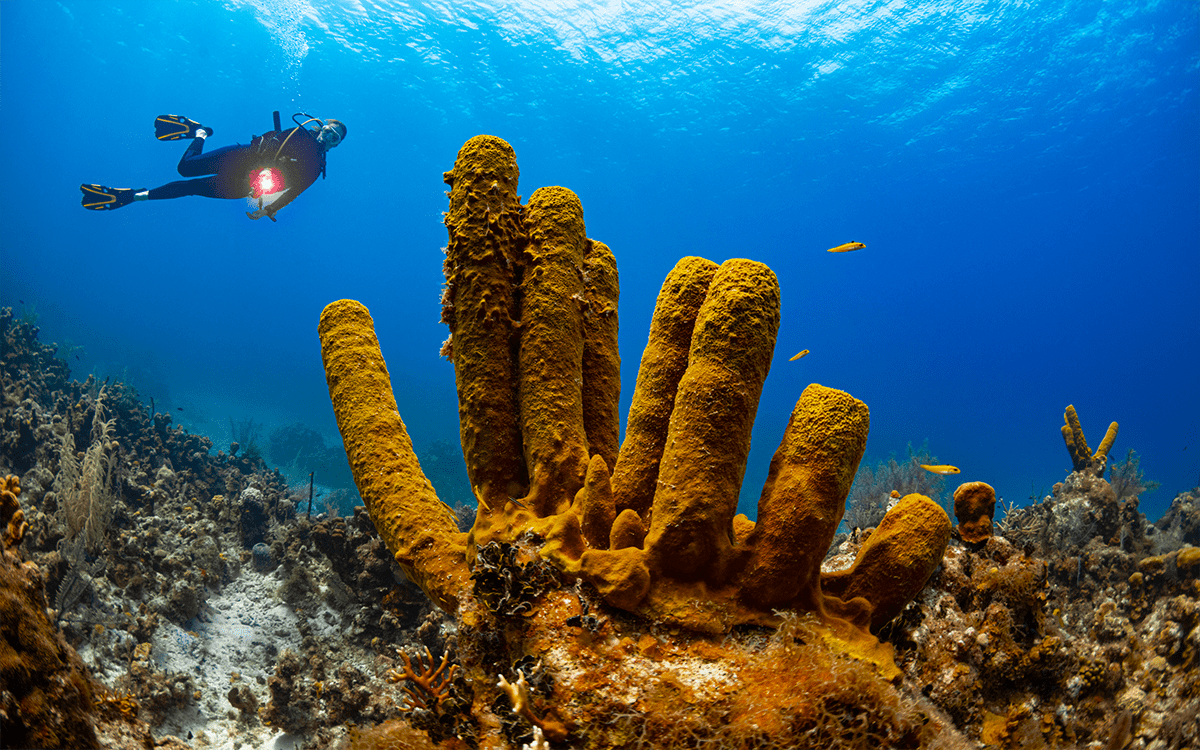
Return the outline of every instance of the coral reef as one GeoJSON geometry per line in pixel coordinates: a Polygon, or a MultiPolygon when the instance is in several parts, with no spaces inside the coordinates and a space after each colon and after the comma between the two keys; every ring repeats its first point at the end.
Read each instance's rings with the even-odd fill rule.
{"type": "Polygon", "coordinates": [[[414,729],[402,720],[391,720],[377,726],[366,729],[354,728],[344,742],[338,745],[339,750],[431,750],[436,747],[426,734],[414,729]]]}
{"type": "MultiPolygon", "coordinates": [[[[499,748],[494,729],[514,720],[497,715],[494,673],[518,700],[526,735],[536,726],[551,742],[568,738],[589,748],[619,746],[619,731],[600,731],[595,723],[621,706],[644,731],[661,718],[660,701],[669,693],[741,732],[771,721],[787,729],[770,742],[821,734],[809,720],[826,695],[801,671],[777,681],[742,678],[780,655],[755,647],[749,626],[775,627],[803,612],[803,635],[787,648],[822,651],[827,666],[867,659],[881,699],[863,709],[915,748],[950,730],[925,710],[902,711],[904,700],[885,679],[898,676],[888,648],[871,635],[899,613],[936,570],[950,535],[950,520],[936,502],[915,493],[895,504],[849,569],[824,577],[819,568],[836,531],[868,434],[867,406],[845,393],[815,384],[804,389],[773,460],[755,523],[735,514],[758,399],[773,353],[781,300],[774,273],[754,261],[683,259],[662,286],[636,387],[625,442],[616,453],[616,267],[610,249],[586,237],[580,200],[565,187],[540,188],[521,206],[515,156],[507,142],[481,135],[465,143],[445,181],[451,186],[443,318],[452,332],[442,350],[455,364],[464,459],[480,507],[470,532],[462,532],[422,471],[392,395],[388,374],[367,308],[348,299],[327,306],[318,327],[331,399],[359,490],[382,537],[405,574],[458,622],[461,664],[480,745],[499,748]],[[589,590],[536,586],[533,602],[482,596],[484,550],[499,542],[513,581],[528,575],[538,557],[551,563],[564,583],[587,582],[589,590]],[[512,661],[537,658],[546,695],[536,695],[512,661]],[[678,684],[696,659],[714,663],[705,687],[678,684]],[[809,701],[771,708],[770,690],[817,691],[809,701]],[[656,652],[654,669],[629,665],[634,648],[656,652]],[[665,625],[676,630],[661,641],[650,633],[665,625]]],[[[825,735],[831,747],[856,742],[851,733],[825,735]]]]}
{"type": "Polygon", "coordinates": [[[307,477],[308,472],[315,472],[327,486],[348,484],[352,481],[339,449],[327,447],[322,436],[309,426],[299,423],[291,423],[271,429],[266,446],[267,457],[290,478],[307,477]]]}
{"type": "Polygon", "coordinates": [[[1152,531],[1156,533],[1155,552],[1163,552],[1182,545],[1200,546],[1200,487],[1189,492],[1178,495],[1173,501],[1167,512],[1156,522],[1152,531]]]}
{"type": "Polygon", "coordinates": [[[884,631],[907,678],[950,715],[958,728],[992,748],[1152,748],[1162,750],[1196,746],[1200,739],[1200,691],[1197,686],[1200,621],[1200,548],[1181,546],[1183,528],[1198,491],[1179,495],[1167,516],[1152,526],[1137,509],[1137,496],[1120,498],[1104,477],[1101,453],[1054,487],[1052,495],[1029,507],[1011,508],[991,537],[948,546],[942,566],[913,604],[884,631]]]}
{"type": "MultiPolygon", "coordinates": [[[[400,716],[400,696],[392,696],[386,673],[400,663],[389,643],[420,637],[436,650],[446,650],[439,620],[428,622],[429,602],[399,571],[363,508],[348,518],[298,518],[284,478],[243,454],[211,453],[212,441],[172,425],[170,415],[151,413],[127,384],[69,381],[53,347],[38,343],[35,330],[0,309],[4,352],[0,360],[0,474],[22,472],[0,496],[8,559],[28,558],[14,569],[23,587],[2,622],[29,637],[44,630],[47,647],[67,668],[47,668],[29,679],[50,679],[62,692],[54,706],[62,722],[75,721],[81,732],[94,731],[95,742],[77,738],[70,746],[147,747],[220,746],[220,737],[241,738],[234,746],[262,746],[289,727],[326,746],[343,734],[345,722],[372,724],[400,716]],[[75,677],[83,678],[95,707],[70,698],[75,677]],[[279,655],[290,647],[305,660],[293,675],[279,655]],[[72,498],[85,498],[88,512],[73,516],[64,512],[72,498]],[[103,471],[83,471],[87,455],[94,450],[103,471]],[[272,691],[273,678],[283,680],[293,689],[272,691]],[[103,497],[104,513],[90,510],[103,497]]],[[[21,673],[3,678],[4,747],[39,745],[21,730],[23,710],[36,722],[38,701],[57,694],[49,688],[25,697],[30,681],[21,673]]]]}
{"type": "Polygon", "coordinates": [[[22,561],[18,550],[28,526],[19,499],[21,492],[18,477],[4,477],[0,486],[0,528],[4,529],[3,546],[0,550],[0,711],[4,747],[50,748],[55,747],[96,748],[100,746],[93,726],[92,685],[78,656],[47,618],[42,573],[36,564],[22,561]]]}

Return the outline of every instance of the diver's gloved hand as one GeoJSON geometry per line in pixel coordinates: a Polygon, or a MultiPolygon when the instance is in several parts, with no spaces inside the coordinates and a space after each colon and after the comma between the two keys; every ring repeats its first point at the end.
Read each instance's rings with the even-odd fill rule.
{"type": "Polygon", "coordinates": [[[195,136],[204,140],[211,134],[208,130],[204,128],[196,129],[195,136]]]}
{"type": "Polygon", "coordinates": [[[269,212],[269,207],[264,207],[252,212],[246,212],[246,215],[253,220],[257,220],[263,218],[264,216],[270,219],[274,222],[277,221],[272,212],[269,212]]]}

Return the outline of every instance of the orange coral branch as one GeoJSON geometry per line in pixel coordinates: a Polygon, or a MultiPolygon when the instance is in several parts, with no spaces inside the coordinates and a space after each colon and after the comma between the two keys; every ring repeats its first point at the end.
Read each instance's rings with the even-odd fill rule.
{"type": "Polygon", "coordinates": [[[414,671],[412,662],[406,651],[399,652],[405,664],[404,674],[390,669],[387,674],[388,681],[394,683],[406,680],[418,687],[427,696],[434,700],[432,705],[419,693],[408,687],[403,688],[415,707],[430,710],[448,697],[449,693],[448,688],[459,665],[452,665],[449,671],[443,677],[442,674],[448,663],[449,651],[445,652],[439,666],[434,670],[434,660],[430,651],[426,646],[424,661],[418,654],[417,663],[420,674],[414,671]]]}

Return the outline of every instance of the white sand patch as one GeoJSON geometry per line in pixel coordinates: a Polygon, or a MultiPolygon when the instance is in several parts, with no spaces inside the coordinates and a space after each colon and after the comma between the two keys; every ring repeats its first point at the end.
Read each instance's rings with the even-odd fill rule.
{"type": "Polygon", "coordinates": [[[153,635],[151,657],[158,669],[171,673],[184,673],[193,677],[201,693],[199,703],[174,712],[161,724],[153,728],[156,734],[173,734],[182,738],[192,737],[194,746],[222,750],[266,748],[285,750],[296,746],[301,739],[285,735],[255,722],[242,722],[226,696],[234,685],[247,685],[262,706],[270,702],[266,682],[273,673],[278,654],[286,648],[298,650],[301,639],[295,614],[274,596],[280,582],[275,574],[264,575],[245,568],[239,578],[231,582],[219,593],[211,592],[199,615],[182,627],[165,620],[153,635]]]}

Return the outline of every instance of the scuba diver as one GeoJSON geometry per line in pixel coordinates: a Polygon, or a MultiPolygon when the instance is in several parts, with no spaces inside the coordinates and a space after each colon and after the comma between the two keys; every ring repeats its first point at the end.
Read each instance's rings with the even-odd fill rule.
{"type": "Polygon", "coordinates": [[[177,181],[151,189],[114,188],[96,184],[81,184],[83,208],[91,210],[114,210],[135,201],[171,199],[189,195],[228,199],[245,198],[255,210],[246,212],[249,218],[256,220],[265,216],[275,222],[275,214],[321,177],[325,177],[327,152],[338,145],[346,137],[346,125],[335,119],[322,120],[305,113],[293,114],[296,127],[283,131],[280,126],[280,115],[277,110],[274,114],[274,130],[253,138],[250,145],[232,145],[203,153],[205,140],[213,134],[213,129],[183,116],[162,114],[155,120],[156,138],[161,141],[192,139],[178,165],[180,175],[197,179],[177,181]]]}

